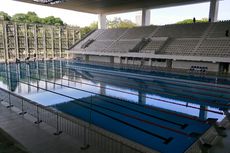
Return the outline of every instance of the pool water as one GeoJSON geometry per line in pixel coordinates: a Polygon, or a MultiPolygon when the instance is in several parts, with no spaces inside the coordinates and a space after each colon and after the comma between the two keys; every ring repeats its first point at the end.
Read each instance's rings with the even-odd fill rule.
{"type": "Polygon", "coordinates": [[[222,110],[228,110],[230,105],[230,80],[226,78],[210,77],[174,74],[170,73],[153,71],[154,72],[144,72],[140,71],[105,67],[79,63],[73,61],[55,60],[53,61],[40,61],[16,64],[0,64],[0,87],[6,89],[23,96],[45,106],[54,108],[65,113],[84,120],[112,132],[144,145],[160,152],[166,153],[170,150],[179,153],[183,152],[197,140],[197,137],[193,137],[193,134],[202,134],[212,126],[206,123],[206,119],[211,118],[216,118],[219,122],[225,117],[222,110]]]}

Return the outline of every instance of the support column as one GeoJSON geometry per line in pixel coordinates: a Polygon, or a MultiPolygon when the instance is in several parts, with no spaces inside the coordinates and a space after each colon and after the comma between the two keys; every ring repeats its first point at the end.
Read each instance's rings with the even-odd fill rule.
{"type": "Polygon", "coordinates": [[[16,54],[16,58],[20,59],[19,58],[19,49],[18,36],[18,30],[17,23],[14,23],[14,27],[15,39],[15,46],[16,54]]]}
{"type": "Polygon", "coordinates": [[[7,24],[6,22],[3,22],[3,26],[4,30],[3,28],[4,38],[3,37],[4,41],[5,48],[4,46],[5,50],[5,62],[8,63],[9,61],[9,56],[8,41],[7,27],[8,29],[7,24]]]}
{"type": "Polygon", "coordinates": [[[24,25],[25,31],[25,47],[24,45],[26,53],[26,58],[31,56],[29,51],[28,40],[28,31],[27,24],[24,25]]]}
{"type": "Polygon", "coordinates": [[[138,103],[144,105],[146,104],[146,97],[145,93],[141,92],[140,90],[138,93],[138,103]]]}
{"type": "Polygon", "coordinates": [[[200,106],[201,110],[200,108],[199,117],[200,119],[205,120],[207,119],[207,111],[204,110],[207,109],[207,106],[200,106]]]}
{"type": "Polygon", "coordinates": [[[128,57],[125,57],[125,61],[124,64],[128,64],[128,57]]]}
{"type": "Polygon", "coordinates": [[[69,30],[70,29],[66,28],[66,48],[63,54],[64,54],[64,58],[67,58],[68,60],[68,51],[65,51],[69,49],[69,30]]]}
{"type": "Polygon", "coordinates": [[[104,14],[99,14],[98,17],[98,29],[106,29],[106,15],[104,14]]]}
{"type": "Polygon", "coordinates": [[[106,90],[105,85],[104,83],[100,83],[100,93],[101,95],[105,95],[106,94],[106,90]]]}
{"type": "Polygon", "coordinates": [[[37,25],[34,25],[34,45],[35,49],[36,59],[38,59],[39,58],[38,53],[38,42],[37,29],[37,25]]]}
{"type": "Polygon", "coordinates": [[[54,60],[54,27],[51,27],[51,38],[52,44],[51,43],[52,46],[52,50],[51,48],[52,52],[52,57],[54,60]]]}
{"type": "Polygon", "coordinates": [[[149,9],[142,9],[142,18],[141,16],[142,20],[142,26],[146,26],[150,25],[150,18],[151,14],[149,13],[151,13],[149,9]]]}
{"type": "Polygon", "coordinates": [[[216,22],[217,20],[218,14],[219,4],[219,0],[211,0],[210,3],[209,18],[211,22],[216,22]]]}
{"type": "Polygon", "coordinates": [[[47,58],[47,54],[46,43],[46,28],[47,27],[43,26],[43,51],[44,49],[43,54],[43,58],[46,59],[47,58]]]}
{"type": "Polygon", "coordinates": [[[119,60],[118,64],[122,64],[122,59],[123,58],[119,57],[118,56],[119,60]]]}
{"type": "Polygon", "coordinates": [[[63,28],[59,27],[59,57],[61,60],[62,52],[62,29],[63,28]]]}
{"type": "Polygon", "coordinates": [[[149,62],[149,66],[152,66],[152,59],[150,57],[149,62]]]}

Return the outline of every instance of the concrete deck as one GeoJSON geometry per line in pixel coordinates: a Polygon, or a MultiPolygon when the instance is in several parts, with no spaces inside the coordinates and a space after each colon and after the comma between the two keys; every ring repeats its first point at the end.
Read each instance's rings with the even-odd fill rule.
{"type": "Polygon", "coordinates": [[[4,105],[0,104],[0,128],[1,128],[12,137],[26,148],[29,152],[34,153],[101,153],[101,151],[99,151],[92,147],[88,147],[90,148],[86,150],[81,150],[82,143],[78,141],[78,140],[63,133],[61,135],[57,136],[53,135],[54,131],[56,130],[52,128],[44,123],[37,125],[33,123],[34,119],[31,116],[27,115],[22,116],[18,115],[14,110],[10,110],[14,108],[6,108],[4,105]]]}
{"type": "Polygon", "coordinates": [[[226,127],[226,131],[225,132],[227,135],[227,137],[221,137],[219,141],[210,149],[209,153],[230,153],[230,124],[229,122],[224,126],[226,127]]]}

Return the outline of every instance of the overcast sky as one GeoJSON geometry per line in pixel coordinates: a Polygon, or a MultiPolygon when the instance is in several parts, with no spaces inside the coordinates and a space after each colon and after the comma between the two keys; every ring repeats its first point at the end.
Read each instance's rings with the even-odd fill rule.
{"type": "MultiPolygon", "coordinates": [[[[54,16],[59,17],[66,23],[71,25],[86,26],[95,21],[97,21],[97,15],[66,10],[31,4],[24,3],[11,0],[1,0],[0,11],[7,12],[11,16],[17,13],[26,13],[29,11],[33,11],[37,13],[39,17],[44,17],[53,15],[54,16]]],[[[209,10],[209,3],[199,3],[201,4],[188,5],[176,7],[164,8],[151,10],[151,24],[161,25],[162,24],[169,24],[174,23],[181,20],[195,17],[198,19],[204,18],[208,18],[209,10]]],[[[219,13],[218,20],[230,20],[230,0],[221,0],[219,7],[219,13]]],[[[129,19],[136,23],[136,16],[141,15],[140,11],[127,13],[108,15],[107,18],[111,20],[115,17],[120,17],[123,19],[129,19]]]]}

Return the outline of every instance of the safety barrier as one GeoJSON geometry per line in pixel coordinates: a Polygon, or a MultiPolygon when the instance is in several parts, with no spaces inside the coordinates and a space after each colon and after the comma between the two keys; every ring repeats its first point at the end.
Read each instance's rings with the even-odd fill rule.
{"type": "Polygon", "coordinates": [[[18,114],[21,115],[28,114],[36,118],[35,124],[39,124],[43,122],[56,129],[54,134],[57,135],[61,134],[63,132],[67,134],[76,138],[81,141],[83,145],[81,149],[86,149],[90,146],[94,146],[103,152],[116,153],[156,153],[158,152],[124,138],[105,130],[95,126],[87,122],[81,120],[77,118],[75,118],[63,113],[36,103],[28,99],[11,92],[5,89],[0,88],[1,102],[6,102],[9,108],[14,107],[22,111],[18,114]]]}

